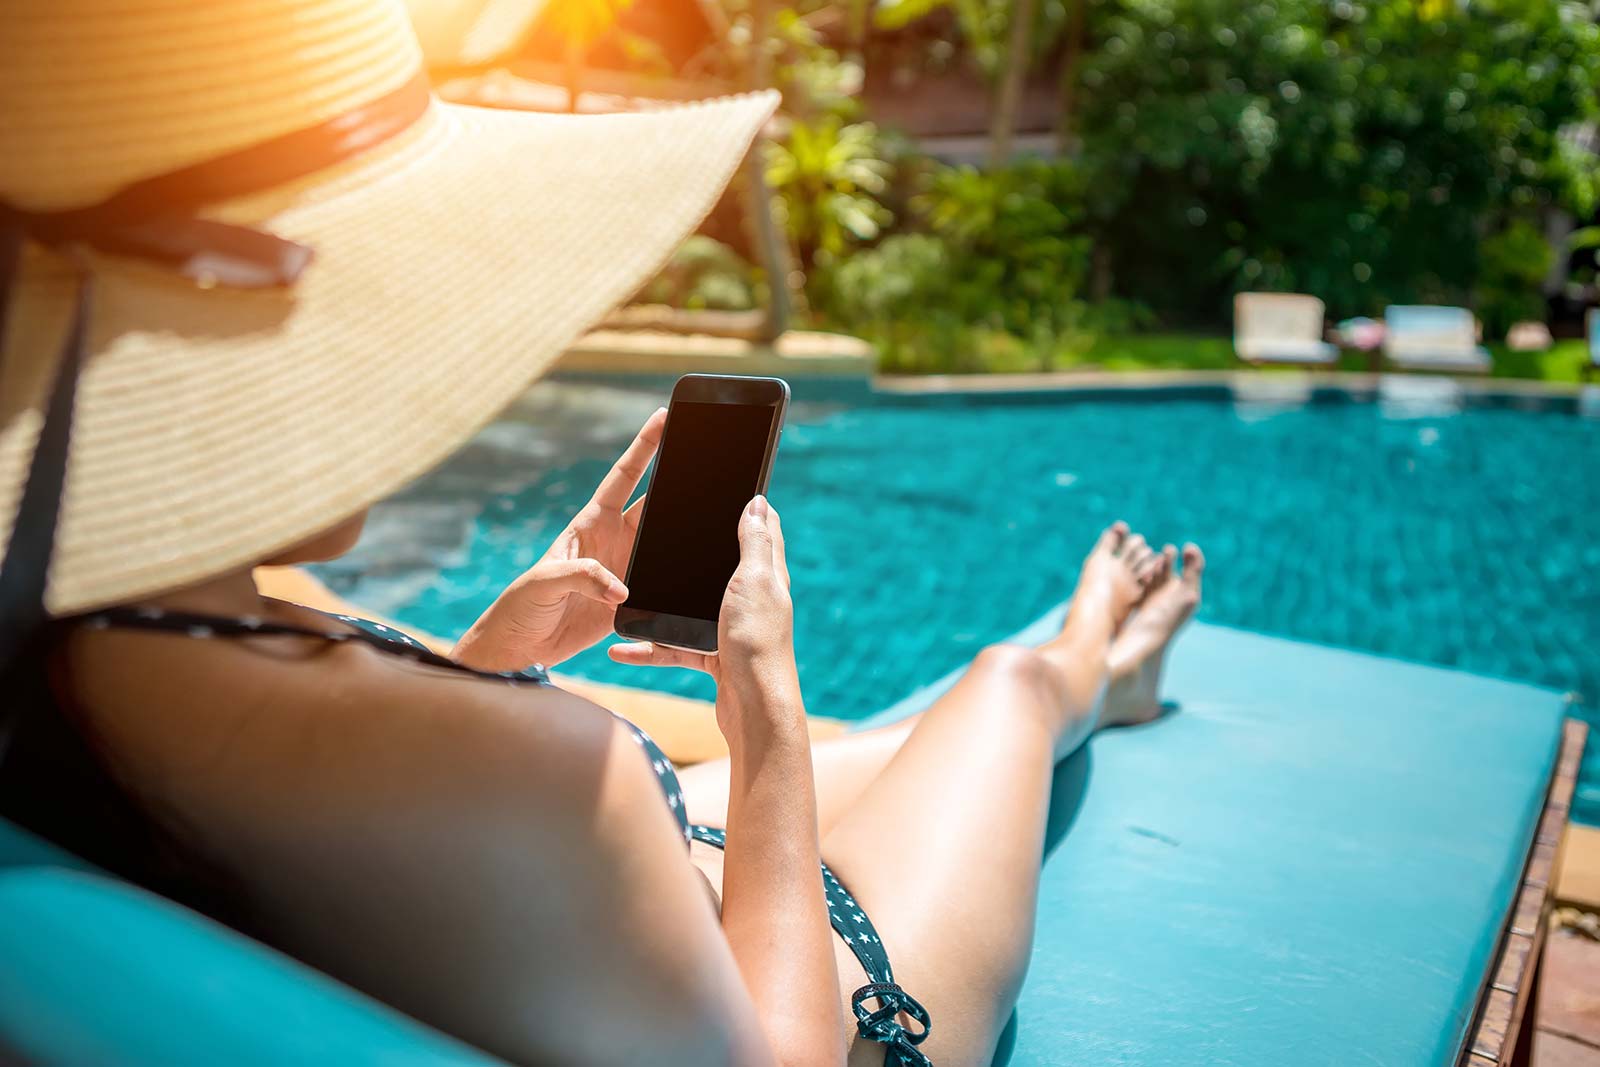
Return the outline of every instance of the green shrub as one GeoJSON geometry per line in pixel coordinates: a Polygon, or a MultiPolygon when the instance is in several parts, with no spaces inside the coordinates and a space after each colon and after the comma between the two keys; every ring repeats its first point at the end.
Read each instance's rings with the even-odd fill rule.
{"type": "Polygon", "coordinates": [[[844,123],[837,115],[825,115],[814,122],[792,121],[786,140],[768,145],[766,177],[779,199],[785,229],[807,270],[819,263],[827,263],[857,243],[873,241],[893,218],[880,199],[887,189],[892,165],[884,159],[876,127],[869,123],[844,123]]]}
{"type": "Polygon", "coordinates": [[[892,235],[874,248],[859,251],[813,277],[812,302],[825,302],[830,323],[873,341],[879,350],[881,368],[893,371],[978,370],[980,365],[969,354],[964,335],[968,325],[947,301],[952,279],[952,249],[946,241],[927,233],[892,235]]]}
{"type": "Polygon", "coordinates": [[[678,249],[669,263],[640,293],[639,302],[662,304],[688,309],[745,310],[754,306],[753,269],[732,248],[705,235],[696,234],[687,239],[678,249]]]}
{"type": "Polygon", "coordinates": [[[1476,291],[1497,300],[1507,294],[1482,235],[1509,232],[1506,220],[1560,204],[1583,215],[1594,208],[1595,170],[1559,131],[1594,114],[1600,81],[1600,34],[1586,5],[1545,0],[1261,0],[1091,0],[1092,42],[1082,63],[1075,131],[1081,140],[1092,232],[1111,266],[1115,291],[1149,302],[1170,322],[1225,323],[1232,293],[1252,289],[1303,290],[1322,296],[1334,317],[1378,311],[1389,302],[1465,301],[1476,291]]]}
{"type": "Polygon", "coordinates": [[[929,231],[948,243],[952,251],[951,275],[944,299],[965,321],[1006,330],[1025,336],[1068,329],[1082,318],[1081,295],[1089,267],[1090,241],[1081,226],[1081,179],[1070,165],[1028,159],[996,172],[981,172],[969,167],[943,169],[933,173],[923,196],[914,202],[929,231]]]}
{"type": "Polygon", "coordinates": [[[1517,320],[1543,320],[1546,307],[1542,286],[1553,264],[1553,252],[1539,229],[1524,220],[1517,220],[1502,231],[1484,240],[1480,248],[1480,269],[1474,303],[1488,337],[1500,339],[1517,320]]]}
{"type": "Polygon", "coordinates": [[[1071,360],[1071,353],[1086,346],[1103,320],[1126,329],[1146,320],[1139,308],[1122,301],[1093,309],[1081,298],[1089,267],[1090,242],[1082,227],[1082,178],[1069,164],[1027,160],[993,173],[967,168],[930,168],[923,177],[923,190],[909,200],[914,230],[890,236],[871,248],[859,250],[812,276],[811,299],[833,325],[858,333],[877,343],[885,370],[963,371],[1047,369],[1071,360]]]}

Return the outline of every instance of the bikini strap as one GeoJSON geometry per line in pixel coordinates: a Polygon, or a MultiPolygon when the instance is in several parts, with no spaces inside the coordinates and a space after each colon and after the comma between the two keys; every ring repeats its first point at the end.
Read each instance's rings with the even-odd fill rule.
{"type": "MultiPolygon", "coordinates": [[[[931,1061],[917,1047],[927,1038],[932,1022],[926,1009],[896,983],[883,941],[867,914],[824,861],[821,868],[825,900],[831,926],[857,958],[869,980],[868,984],[855,991],[850,1001],[861,1037],[886,1046],[886,1067],[932,1067],[931,1061]],[[900,1022],[902,1015],[921,1028],[909,1028],[900,1022]],[[868,1007],[868,1001],[876,1002],[876,1007],[868,1007]]],[[[693,824],[688,831],[691,838],[719,849],[726,849],[726,829],[693,824]]]]}
{"type": "MultiPolygon", "coordinates": [[[[542,664],[534,664],[520,671],[483,671],[455,662],[391,626],[353,616],[331,613],[300,605],[290,605],[351,626],[354,630],[321,630],[249,616],[228,617],[143,606],[117,606],[63,621],[95,629],[119,628],[164,632],[199,639],[288,635],[334,642],[358,641],[387,654],[465,675],[515,687],[527,685],[555,688],[542,664]]],[[[644,731],[624,717],[611,713],[643,750],[687,843],[689,831],[684,795],[673,764],[662,749],[644,731]]]]}
{"type": "Polygon", "coordinates": [[[852,1009],[858,1020],[858,1031],[863,1038],[887,1045],[886,1060],[887,1067],[933,1067],[931,1060],[917,1048],[927,1037],[931,1029],[931,1019],[926,1009],[897,984],[890,982],[873,982],[856,990],[851,999],[852,1009]],[[920,1026],[920,1030],[909,1029],[898,1021],[902,1014],[920,1026]],[[879,1006],[873,1010],[867,1007],[868,1000],[875,1000],[879,1006]]]}
{"type": "Polygon", "coordinates": [[[93,629],[133,629],[172,633],[196,639],[253,637],[260,636],[297,636],[337,643],[356,640],[384,653],[436,667],[493,680],[550,684],[542,665],[535,664],[524,670],[497,672],[477,670],[445,657],[395,628],[352,616],[337,615],[306,608],[352,626],[352,630],[322,630],[250,616],[230,617],[150,607],[115,606],[75,618],[69,622],[93,629]]]}

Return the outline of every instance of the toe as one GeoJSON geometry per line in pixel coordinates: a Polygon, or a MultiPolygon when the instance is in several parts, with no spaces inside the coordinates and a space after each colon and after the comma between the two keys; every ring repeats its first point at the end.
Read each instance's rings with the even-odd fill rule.
{"type": "Polygon", "coordinates": [[[1156,570],[1151,579],[1152,584],[1158,584],[1165,581],[1173,573],[1178,554],[1176,546],[1167,543],[1156,558],[1156,570]]]}
{"type": "Polygon", "coordinates": [[[1131,565],[1142,557],[1149,549],[1146,541],[1142,534],[1132,534],[1123,540],[1120,551],[1118,555],[1126,564],[1131,565]]]}
{"type": "Polygon", "coordinates": [[[1134,576],[1142,585],[1154,585],[1161,579],[1163,570],[1166,563],[1166,557],[1162,554],[1147,550],[1143,558],[1132,565],[1134,576]]]}
{"type": "Polygon", "coordinates": [[[1198,592],[1205,566],[1205,559],[1199,547],[1193,543],[1189,543],[1184,546],[1182,553],[1182,581],[1198,592]]]}
{"type": "Polygon", "coordinates": [[[1095,551],[1104,551],[1115,554],[1122,545],[1130,529],[1125,521],[1118,520],[1104,530],[1096,543],[1095,551]]]}

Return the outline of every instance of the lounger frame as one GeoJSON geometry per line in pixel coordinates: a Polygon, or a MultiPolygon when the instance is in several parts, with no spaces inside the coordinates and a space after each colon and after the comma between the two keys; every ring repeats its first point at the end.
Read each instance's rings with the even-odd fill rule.
{"type": "Polygon", "coordinates": [[[1517,898],[1501,934],[1494,960],[1479,997],[1473,1026],[1458,1063],[1464,1067],[1495,1067],[1530,1064],[1540,979],[1540,963],[1554,903],[1553,881],[1568,819],[1587,728],[1582,721],[1567,718],[1538,827],[1524,867],[1517,898]]]}

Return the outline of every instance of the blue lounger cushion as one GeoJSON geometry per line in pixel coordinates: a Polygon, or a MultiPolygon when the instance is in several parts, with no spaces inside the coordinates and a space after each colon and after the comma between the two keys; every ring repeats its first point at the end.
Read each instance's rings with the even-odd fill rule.
{"type": "MultiPolygon", "coordinates": [[[[1058,770],[1034,953],[1019,1008],[996,1061],[1026,1067],[1130,1064],[1265,1067],[1363,1062],[1423,1066],[1455,1063],[1531,845],[1560,741],[1563,700],[1549,690],[1194,623],[1170,657],[1168,691],[1182,706],[1158,723],[1102,733],[1058,770]]],[[[873,719],[887,722],[923,708],[955,680],[951,675],[873,719]]],[[[1016,637],[1035,644],[1059,628],[1061,608],[1016,637]]]]}
{"type": "Polygon", "coordinates": [[[466,1067],[500,1062],[438,1033],[324,975],[171,902],[103,874],[9,824],[0,821],[0,1061],[46,1065],[121,1065],[125,1067],[273,1067],[286,1064],[338,1064],[344,1067],[466,1067]]]}
{"type": "MultiPolygon", "coordinates": [[[[1550,691],[1194,624],[1172,657],[1169,688],[1183,708],[1159,724],[1102,734],[1059,770],[1034,957],[1016,1018],[997,1059],[1014,1064],[1304,1065],[1358,1061],[1417,1066],[1453,1063],[1515,888],[1558,745],[1562,706],[1550,691]]],[[[487,1063],[486,1058],[280,955],[178,907],[100,874],[0,821],[0,1054],[43,1065],[113,1062],[131,1067],[297,1063],[400,1065],[487,1063]]],[[[925,707],[953,678],[922,691],[883,714],[888,720],[925,707]]],[[[1020,640],[1042,640],[1059,621],[1059,611],[1024,631],[1020,640]]]]}

